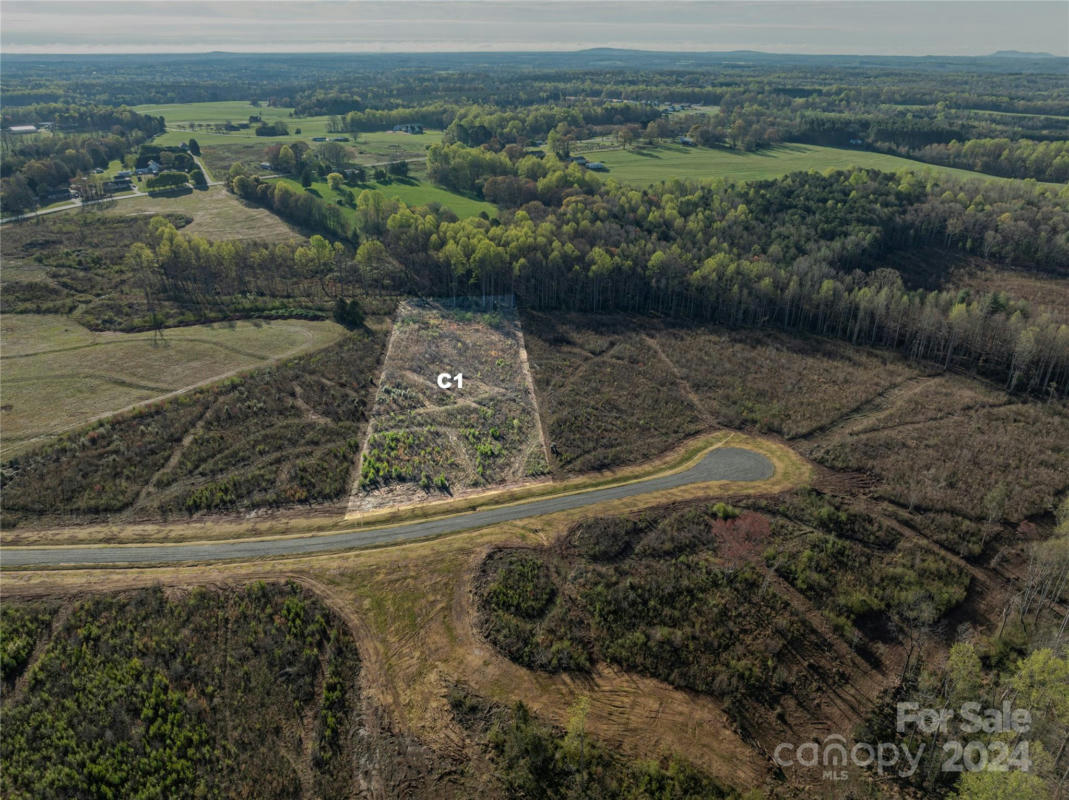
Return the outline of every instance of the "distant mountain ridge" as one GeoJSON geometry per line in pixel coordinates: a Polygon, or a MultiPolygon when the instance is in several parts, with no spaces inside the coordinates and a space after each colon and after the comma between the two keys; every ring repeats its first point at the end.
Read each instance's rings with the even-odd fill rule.
{"type": "Polygon", "coordinates": [[[991,54],[991,57],[1004,58],[1055,58],[1054,54],[1046,52],[1020,51],[1016,50],[1000,50],[991,54]]]}

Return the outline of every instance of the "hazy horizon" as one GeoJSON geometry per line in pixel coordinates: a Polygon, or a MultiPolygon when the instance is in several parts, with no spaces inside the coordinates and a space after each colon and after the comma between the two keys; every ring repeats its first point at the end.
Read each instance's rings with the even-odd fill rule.
{"type": "Polygon", "coordinates": [[[0,43],[5,54],[243,53],[380,53],[569,52],[601,47],[667,52],[725,52],[749,50],[772,54],[884,56],[980,56],[1006,49],[1069,56],[1069,2],[1018,2],[881,0],[721,3],[696,0],[650,3],[598,0],[528,3],[517,0],[408,0],[357,2],[302,0],[298,2],[198,2],[194,0],[175,2],[95,0],[1,1],[0,43]]]}

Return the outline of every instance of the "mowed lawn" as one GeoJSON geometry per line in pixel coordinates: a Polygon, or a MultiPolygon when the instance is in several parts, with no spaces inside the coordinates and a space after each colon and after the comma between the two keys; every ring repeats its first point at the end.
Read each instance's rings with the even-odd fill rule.
{"type": "Polygon", "coordinates": [[[928,170],[962,177],[992,180],[1007,180],[970,171],[931,165],[900,157],[865,151],[797,144],[787,144],[754,153],[743,153],[730,150],[664,144],[625,151],[621,149],[583,152],[587,159],[604,163],[609,171],[602,174],[619,182],[645,186],[672,178],[723,178],[737,182],[774,178],[800,170],[844,169],[855,166],[890,171],[910,170],[920,172],[928,170]]]}
{"type": "Polygon", "coordinates": [[[322,348],[339,339],[345,330],[333,322],[296,320],[248,321],[165,329],[162,342],[151,333],[95,333],[59,315],[3,314],[0,318],[2,389],[0,393],[0,451],[7,459],[35,438],[59,432],[102,416],[182,389],[221,378],[233,372],[264,365],[289,356],[322,348]]]}
{"type": "MultiPolygon", "coordinates": [[[[490,217],[498,214],[498,208],[491,203],[467,197],[436,186],[428,181],[414,177],[400,181],[383,184],[372,182],[347,188],[356,196],[366,189],[382,192],[386,196],[398,198],[411,208],[432,202],[436,202],[450,209],[460,218],[476,216],[485,211],[490,217]]],[[[334,203],[339,197],[338,193],[331,190],[325,182],[314,182],[309,188],[315,191],[324,199],[334,203]]],[[[304,190],[299,182],[288,178],[278,178],[298,190],[304,190]]],[[[351,218],[355,218],[355,211],[345,206],[339,206],[343,213],[351,218]]]]}

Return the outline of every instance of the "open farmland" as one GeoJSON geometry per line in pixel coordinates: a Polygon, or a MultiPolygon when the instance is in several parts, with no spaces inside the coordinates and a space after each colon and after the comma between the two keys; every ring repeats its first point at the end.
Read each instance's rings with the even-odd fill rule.
{"type": "Polygon", "coordinates": [[[527,373],[519,320],[510,298],[496,298],[484,303],[476,299],[466,302],[407,301],[399,308],[369,426],[358,479],[350,501],[350,511],[361,511],[474,488],[510,483],[541,475],[546,471],[545,449],[527,373]],[[436,382],[439,373],[463,374],[462,384],[445,390],[436,382]]]}
{"type": "Polygon", "coordinates": [[[243,239],[263,241],[284,241],[296,238],[300,235],[295,229],[267,210],[248,203],[230,193],[222,186],[212,186],[207,189],[169,196],[145,196],[116,202],[107,209],[105,213],[124,216],[185,215],[193,220],[184,229],[187,233],[213,239],[243,239]]]}
{"type": "Polygon", "coordinates": [[[95,418],[247,369],[329,345],[344,333],[344,329],[332,322],[295,320],[239,322],[171,329],[156,333],[92,332],[68,318],[49,315],[6,314],[1,317],[3,349],[2,451],[6,458],[25,448],[35,439],[87,423],[95,418]]]}
{"type": "Polygon", "coordinates": [[[783,144],[753,152],[715,148],[693,147],[668,143],[651,146],[638,146],[630,150],[616,149],[583,151],[589,160],[603,162],[608,169],[603,175],[619,182],[644,186],[673,178],[701,179],[720,178],[735,181],[772,179],[800,170],[816,170],[847,169],[854,166],[895,172],[909,170],[997,181],[1004,179],[960,169],[930,165],[902,157],[873,152],[802,144],[783,144]]]}
{"type": "MultiPolygon", "coordinates": [[[[228,133],[198,132],[195,136],[202,149],[203,159],[215,176],[223,177],[234,163],[242,163],[252,172],[258,172],[267,148],[272,144],[303,141],[314,148],[317,144],[304,135],[263,137],[247,133],[228,133]]],[[[355,134],[350,133],[340,134],[357,140],[345,144],[353,163],[366,165],[383,164],[391,161],[419,159],[425,157],[428,146],[441,140],[441,131],[426,131],[421,135],[410,135],[389,130],[355,134]]],[[[189,134],[170,131],[155,139],[155,143],[174,145],[186,140],[189,134]]]]}
{"type": "MultiPolygon", "coordinates": [[[[281,121],[286,123],[292,135],[300,127],[302,137],[322,136],[327,135],[328,116],[294,117],[292,108],[271,106],[264,104],[255,105],[247,101],[218,101],[210,102],[142,105],[134,108],[138,113],[164,117],[169,129],[181,129],[186,137],[191,134],[196,138],[200,128],[229,123],[248,123],[251,116],[257,116],[267,123],[281,121]]],[[[250,128],[233,133],[255,136],[254,131],[250,128]]]]}

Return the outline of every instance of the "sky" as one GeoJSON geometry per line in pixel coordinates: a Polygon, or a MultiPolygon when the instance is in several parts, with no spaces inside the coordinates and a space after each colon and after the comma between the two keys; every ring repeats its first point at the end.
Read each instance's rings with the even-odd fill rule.
{"type": "Polygon", "coordinates": [[[1014,1],[1010,0],[856,0],[841,2],[759,0],[755,2],[679,2],[595,0],[543,2],[539,0],[406,0],[343,2],[334,0],[149,0],[0,0],[0,48],[6,53],[337,52],[556,51],[606,47],[675,51],[757,50],[777,53],[895,55],[982,55],[1001,50],[1039,51],[1069,57],[1069,0],[1014,1]]]}

